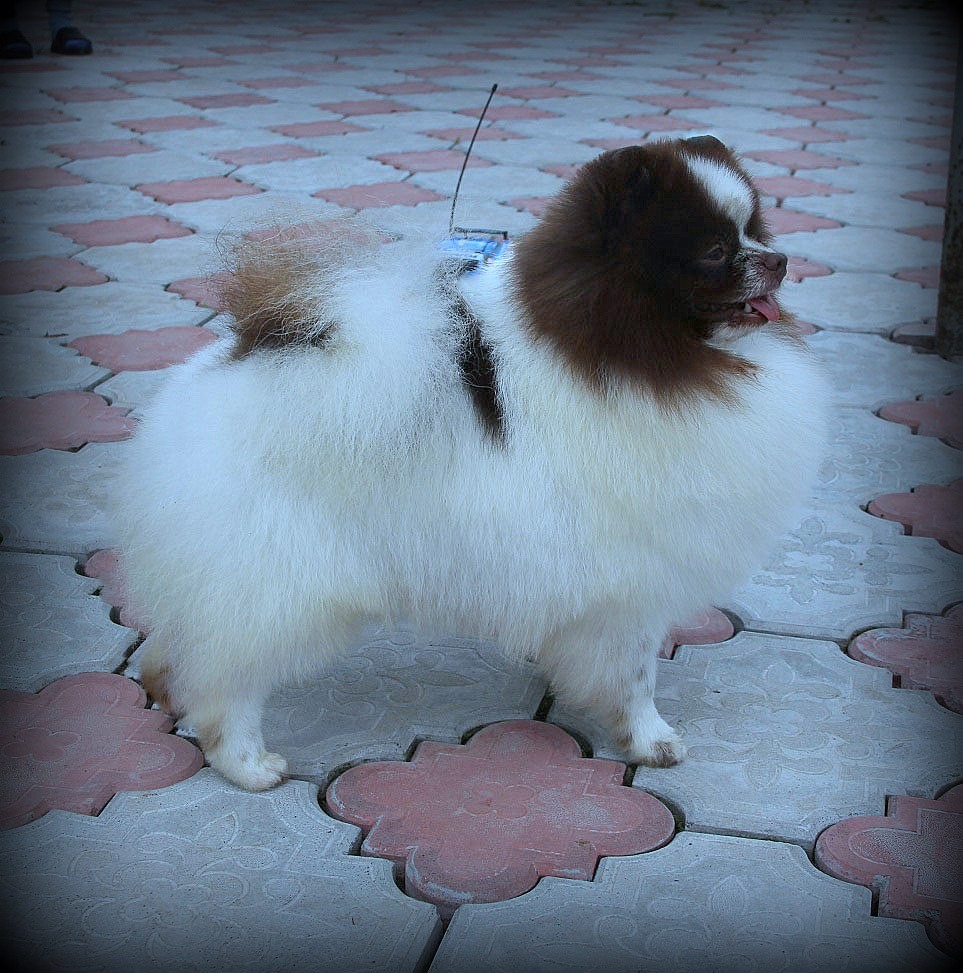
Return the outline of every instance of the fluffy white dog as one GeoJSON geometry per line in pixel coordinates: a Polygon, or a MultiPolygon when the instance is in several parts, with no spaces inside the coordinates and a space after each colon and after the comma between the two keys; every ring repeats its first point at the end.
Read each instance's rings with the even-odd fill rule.
{"type": "Polygon", "coordinates": [[[274,685],[306,677],[356,639],[371,620],[410,620],[428,630],[456,630],[494,637],[510,656],[537,658],[561,698],[606,716],[631,761],[666,766],[683,759],[685,745],[653,705],[657,650],[670,627],[724,597],[759,564],[772,540],[788,527],[817,467],[823,436],[824,385],[817,366],[774,300],[787,260],[770,249],[757,194],[738,160],[718,140],[704,137],[611,151],[582,167],[536,227],[499,260],[465,275],[436,252],[345,234],[314,241],[280,240],[241,252],[228,298],[236,323],[233,336],[175,369],[135,436],[119,520],[131,599],[153,631],[142,674],[151,696],[195,727],[210,764],[244,788],[266,789],[284,778],[286,761],[265,749],[260,726],[263,703],[274,685]]]}

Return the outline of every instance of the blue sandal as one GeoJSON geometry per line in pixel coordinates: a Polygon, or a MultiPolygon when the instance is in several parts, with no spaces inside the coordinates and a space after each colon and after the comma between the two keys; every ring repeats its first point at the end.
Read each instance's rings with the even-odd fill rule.
{"type": "Polygon", "coordinates": [[[92,43],[74,26],[59,28],[54,37],[50,48],[53,53],[68,55],[87,55],[92,53],[92,43]]]}

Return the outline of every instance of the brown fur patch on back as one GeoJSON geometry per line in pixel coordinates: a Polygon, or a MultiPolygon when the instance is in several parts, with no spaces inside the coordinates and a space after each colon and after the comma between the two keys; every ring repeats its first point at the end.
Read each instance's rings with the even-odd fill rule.
{"type": "Polygon", "coordinates": [[[252,234],[234,247],[228,258],[229,273],[224,281],[221,294],[223,306],[234,318],[233,330],[236,336],[233,357],[240,360],[258,349],[276,349],[292,346],[323,346],[337,326],[325,307],[325,291],[334,275],[362,253],[370,251],[384,241],[382,236],[354,224],[333,221],[325,224],[308,224],[252,234]]]}

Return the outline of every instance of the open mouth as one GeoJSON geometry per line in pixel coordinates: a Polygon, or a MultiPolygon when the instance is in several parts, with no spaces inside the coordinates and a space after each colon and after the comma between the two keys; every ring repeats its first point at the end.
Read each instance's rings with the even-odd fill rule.
{"type": "Polygon", "coordinates": [[[696,307],[697,313],[714,323],[745,326],[752,325],[761,325],[779,319],[781,311],[772,294],[762,294],[749,298],[745,301],[721,304],[701,304],[696,307]]]}

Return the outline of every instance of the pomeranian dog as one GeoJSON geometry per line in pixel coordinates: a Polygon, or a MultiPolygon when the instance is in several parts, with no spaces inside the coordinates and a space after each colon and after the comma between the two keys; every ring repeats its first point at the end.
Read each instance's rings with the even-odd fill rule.
{"type": "Polygon", "coordinates": [[[493,637],[510,656],[536,658],[560,699],[604,716],[630,762],[668,767],[685,757],[684,741],[660,716],[653,701],[657,652],[669,628],[729,594],[762,562],[771,543],[790,526],[819,462],[827,397],[821,372],[774,297],[786,271],[786,256],[772,250],[757,191],[733,152],[710,135],[611,150],[580,168],[537,225],[499,258],[468,274],[433,246],[420,249],[352,231],[310,241],[281,238],[240,249],[226,296],[234,331],[175,370],[144,419],[131,447],[119,523],[130,598],[152,632],[141,673],[150,697],[195,728],[210,765],[245,789],[267,789],[285,778],[286,760],[266,750],[260,725],[263,706],[274,685],[305,678],[376,621],[493,637]]]}

